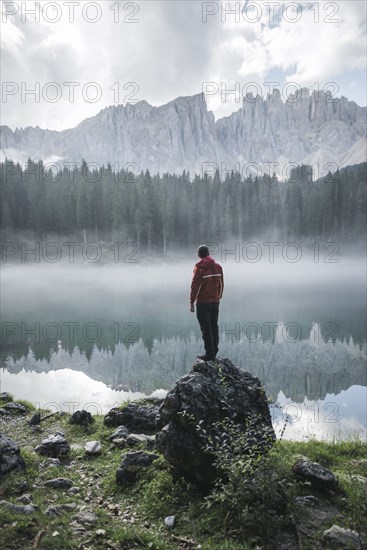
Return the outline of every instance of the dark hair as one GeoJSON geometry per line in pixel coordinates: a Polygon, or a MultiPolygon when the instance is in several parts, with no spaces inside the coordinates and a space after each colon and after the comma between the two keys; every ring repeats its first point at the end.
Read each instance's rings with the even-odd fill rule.
{"type": "Polygon", "coordinates": [[[209,250],[207,246],[205,245],[201,245],[198,249],[198,254],[200,258],[203,258],[209,255],[209,250]]]}

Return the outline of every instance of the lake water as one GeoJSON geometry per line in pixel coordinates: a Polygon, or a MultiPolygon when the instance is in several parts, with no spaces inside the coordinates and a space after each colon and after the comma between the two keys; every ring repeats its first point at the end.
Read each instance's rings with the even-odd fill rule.
{"type": "MultiPolygon", "coordinates": [[[[105,412],[122,401],[147,394],[164,395],[177,378],[189,371],[198,353],[204,352],[196,315],[189,312],[189,291],[193,266],[197,259],[193,257],[131,264],[58,263],[3,265],[1,269],[2,317],[1,391],[9,391],[17,398],[27,399],[42,407],[72,411],[85,406],[92,412],[105,412]]],[[[366,438],[367,412],[366,351],[366,262],[359,258],[343,257],[337,262],[314,262],[310,256],[294,263],[279,258],[274,261],[236,262],[217,257],[224,270],[225,287],[219,316],[220,336],[219,356],[230,358],[233,363],[259,377],[273,403],[271,409],[275,429],[278,435],[287,421],[283,438],[305,439],[312,437],[324,439],[366,438]]]]}

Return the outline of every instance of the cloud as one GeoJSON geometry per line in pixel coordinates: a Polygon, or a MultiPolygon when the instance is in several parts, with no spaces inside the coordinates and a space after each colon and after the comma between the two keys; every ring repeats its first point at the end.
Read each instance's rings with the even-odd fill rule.
{"type": "MultiPolygon", "coordinates": [[[[41,89],[48,82],[57,82],[62,90],[61,100],[56,103],[45,100],[41,93],[38,104],[30,95],[22,103],[20,93],[1,104],[3,123],[11,127],[33,125],[55,129],[62,129],[74,126],[85,118],[95,115],[102,109],[117,102],[122,104],[132,88],[124,89],[128,82],[134,82],[140,91],[133,97],[146,100],[154,105],[160,105],[180,96],[200,93],[204,82],[226,83],[229,88],[239,82],[242,86],[251,81],[263,84],[272,72],[277,71],[283,83],[295,80],[300,86],[311,86],[318,81],[322,87],[327,82],[340,79],[347,70],[356,70],[352,79],[360,84],[365,65],[365,4],[358,1],[338,2],[339,12],[333,17],[339,19],[339,23],[327,23],[323,21],[332,11],[323,11],[324,5],[320,3],[319,23],[314,22],[315,14],[309,3],[301,2],[302,16],[296,23],[290,23],[276,10],[273,23],[269,18],[268,8],[260,3],[262,18],[256,23],[248,23],[240,13],[238,19],[228,14],[224,17],[218,2],[218,13],[208,17],[205,24],[202,18],[202,2],[178,1],[170,2],[158,1],[136,2],[139,10],[133,13],[120,1],[119,22],[114,22],[115,12],[109,8],[117,3],[100,1],[101,17],[97,23],[88,22],[83,15],[84,2],[75,7],[75,21],[69,22],[69,10],[63,9],[61,19],[56,23],[48,23],[42,16],[38,24],[31,15],[22,21],[20,11],[3,23],[2,49],[3,81],[21,83],[30,88],[40,81],[41,89]],[[89,101],[83,92],[83,86],[90,81],[98,82],[103,95],[98,102],[89,101]],[[63,82],[77,82],[74,104],[69,101],[69,89],[63,82]],[[117,83],[120,92],[117,98],[110,88],[117,83]],[[129,18],[137,19],[138,23],[128,23],[129,18]]],[[[208,107],[214,110],[217,118],[238,109],[241,105],[229,96],[224,103],[219,94],[208,99],[208,107]]],[[[350,98],[361,94],[357,86],[350,89],[350,98]]],[[[245,5],[234,2],[225,4],[230,8],[245,5]]],[[[296,14],[290,10],[287,15],[294,18],[296,14]]],[[[90,18],[95,15],[92,10],[87,12],[90,18]]],[[[28,7],[35,3],[28,0],[28,7]]]]}

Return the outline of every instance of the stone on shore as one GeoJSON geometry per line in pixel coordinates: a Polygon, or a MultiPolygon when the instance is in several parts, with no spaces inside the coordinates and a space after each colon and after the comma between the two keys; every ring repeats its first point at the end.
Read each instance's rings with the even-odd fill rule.
{"type": "Polygon", "coordinates": [[[73,413],[69,420],[69,424],[77,425],[86,427],[94,422],[94,420],[90,412],[87,411],[83,409],[84,410],[78,410],[73,413]]]}
{"type": "Polygon", "coordinates": [[[59,477],[60,478],[56,478],[49,480],[45,481],[44,485],[50,487],[58,489],[68,489],[74,485],[73,481],[71,480],[72,479],[59,477]]]}
{"type": "Polygon", "coordinates": [[[155,398],[147,398],[142,402],[130,403],[123,408],[112,408],[107,414],[104,419],[104,424],[111,427],[124,425],[130,432],[148,434],[148,435],[156,433],[156,416],[163,399],[155,398]]]}
{"type": "Polygon", "coordinates": [[[35,452],[42,455],[50,457],[55,458],[68,455],[70,451],[70,446],[65,437],[60,433],[56,433],[43,440],[40,445],[35,448],[35,452]]]}
{"type": "Polygon", "coordinates": [[[25,514],[30,514],[36,511],[36,507],[35,506],[30,504],[24,505],[14,504],[7,501],[2,500],[1,502],[0,500],[0,508],[3,508],[8,510],[14,513],[25,514]]]}
{"type": "Polygon", "coordinates": [[[0,433],[0,477],[4,476],[10,472],[16,470],[21,471],[25,470],[26,466],[24,461],[20,455],[20,449],[18,443],[5,435],[0,433]]]}
{"type": "Polygon", "coordinates": [[[292,468],[294,473],[300,478],[311,483],[316,489],[336,490],[338,487],[338,481],[335,475],[329,470],[316,462],[311,461],[304,457],[296,460],[292,468]]]}
{"type": "Polygon", "coordinates": [[[102,452],[102,446],[100,442],[101,441],[90,441],[85,443],[85,452],[87,455],[96,456],[101,454],[102,452]]]}

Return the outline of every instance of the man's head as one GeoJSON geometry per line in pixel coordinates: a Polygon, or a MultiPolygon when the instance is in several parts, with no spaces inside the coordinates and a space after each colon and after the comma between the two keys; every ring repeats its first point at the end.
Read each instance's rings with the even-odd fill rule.
{"type": "Polygon", "coordinates": [[[198,249],[198,256],[201,258],[205,258],[203,257],[209,256],[209,250],[207,246],[205,245],[201,245],[198,249]]]}

